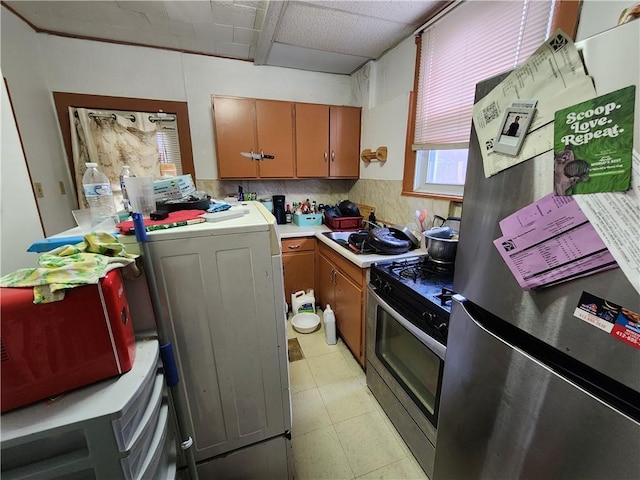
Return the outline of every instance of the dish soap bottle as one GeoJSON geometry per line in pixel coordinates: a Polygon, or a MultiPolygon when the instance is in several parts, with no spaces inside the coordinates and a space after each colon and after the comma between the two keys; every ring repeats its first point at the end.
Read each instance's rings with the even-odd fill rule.
{"type": "Polygon", "coordinates": [[[336,324],[335,315],[329,304],[327,304],[323,314],[325,330],[326,340],[327,344],[331,345],[335,345],[337,343],[336,330],[336,324]]]}

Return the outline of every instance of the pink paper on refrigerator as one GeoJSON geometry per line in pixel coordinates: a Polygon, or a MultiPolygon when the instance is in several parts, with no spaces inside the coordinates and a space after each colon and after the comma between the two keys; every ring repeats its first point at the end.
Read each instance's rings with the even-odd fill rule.
{"type": "Polygon", "coordinates": [[[615,260],[576,202],[555,202],[552,198],[544,197],[537,207],[533,204],[506,218],[506,222],[499,225],[510,234],[494,240],[494,244],[521,287],[526,290],[555,284],[617,267],[615,260]],[[514,228],[520,222],[523,228],[514,228]]]}

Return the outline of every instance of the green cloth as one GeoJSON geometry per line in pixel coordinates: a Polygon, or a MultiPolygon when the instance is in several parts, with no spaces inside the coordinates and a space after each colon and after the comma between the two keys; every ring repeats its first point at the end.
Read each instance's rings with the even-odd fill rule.
{"type": "Polygon", "coordinates": [[[127,266],[135,261],[136,255],[127,254],[125,247],[110,234],[102,232],[94,232],[84,236],[83,241],[75,245],[64,245],[42,255],[38,260],[38,267],[21,269],[8,274],[0,278],[0,287],[34,287],[34,303],[46,303],[63,300],[65,289],[88,284],[97,284],[111,269],[127,266]]]}

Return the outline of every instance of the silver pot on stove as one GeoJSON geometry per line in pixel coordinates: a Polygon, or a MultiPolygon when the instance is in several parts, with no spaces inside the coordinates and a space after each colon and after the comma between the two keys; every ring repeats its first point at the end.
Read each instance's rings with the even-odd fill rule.
{"type": "Polygon", "coordinates": [[[458,232],[460,217],[450,217],[446,218],[434,215],[434,224],[438,221],[442,222],[439,226],[435,226],[431,229],[423,232],[426,242],[427,255],[435,262],[442,264],[453,264],[455,261],[459,236],[458,232]],[[457,224],[458,226],[455,230],[452,226],[457,224]]]}

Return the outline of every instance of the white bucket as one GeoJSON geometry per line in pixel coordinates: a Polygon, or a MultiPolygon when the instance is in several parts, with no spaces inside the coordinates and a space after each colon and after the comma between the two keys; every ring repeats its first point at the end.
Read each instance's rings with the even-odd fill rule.
{"type": "Polygon", "coordinates": [[[302,290],[292,293],[291,296],[292,314],[294,315],[306,312],[311,313],[315,313],[315,303],[314,290],[310,289],[306,292],[302,290]]]}

